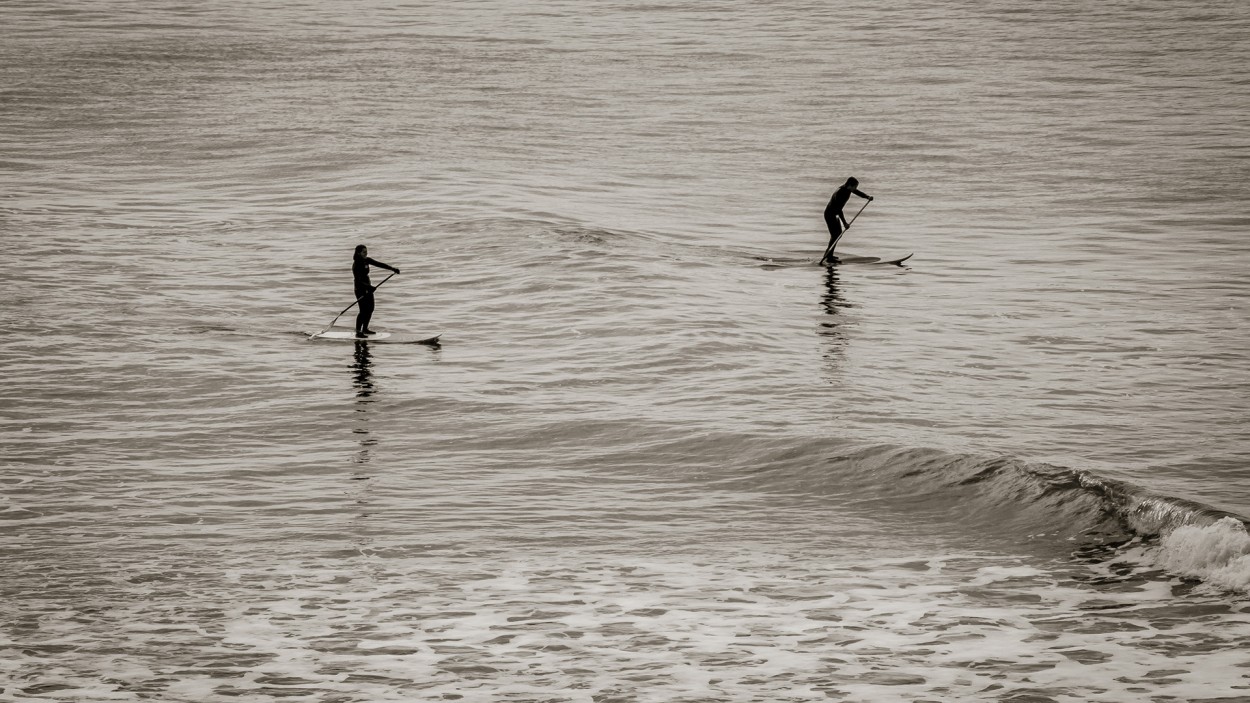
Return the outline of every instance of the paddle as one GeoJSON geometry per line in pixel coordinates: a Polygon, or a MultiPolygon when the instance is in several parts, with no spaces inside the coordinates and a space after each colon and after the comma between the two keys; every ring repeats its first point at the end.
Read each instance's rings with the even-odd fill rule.
{"type": "Polygon", "coordinates": [[[851,219],[847,224],[845,229],[840,233],[837,238],[832,241],[826,250],[819,262],[823,264],[828,263],[828,258],[830,255],[837,242],[841,237],[851,226],[855,220],[871,201],[872,200],[867,200],[861,208],[851,219]]]}
{"type": "Polygon", "coordinates": [[[360,300],[369,295],[396,274],[392,273],[385,278],[375,286],[373,286],[373,290],[363,296],[358,297],[355,301],[341,311],[325,329],[321,330],[318,334],[322,334],[334,326],[334,323],[345,313],[357,304],[360,300]]]}

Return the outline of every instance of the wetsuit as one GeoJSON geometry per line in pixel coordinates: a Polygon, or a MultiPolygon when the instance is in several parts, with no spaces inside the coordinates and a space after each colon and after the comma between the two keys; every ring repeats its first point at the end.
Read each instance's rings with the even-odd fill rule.
{"type": "Polygon", "coordinates": [[[359,311],[356,320],[355,330],[358,335],[363,335],[369,332],[368,325],[374,311],[374,299],[373,292],[374,288],[371,284],[369,276],[369,265],[381,267],[398,273],[398,269],[365,256],[364,260],[359,258],[354,259],[352,267],[354,282],[354,291],[358,301],[359,311]]]}
{"type": "Polygon", "coordinates": [[[843,232],[840,216],[852,193],[863,198],[871,200],[869,196],[854,188],[842,185],[833,195],[824,212],[824,218],[831,237],[828,252],[831,252],[836,242],[843,232]]]}

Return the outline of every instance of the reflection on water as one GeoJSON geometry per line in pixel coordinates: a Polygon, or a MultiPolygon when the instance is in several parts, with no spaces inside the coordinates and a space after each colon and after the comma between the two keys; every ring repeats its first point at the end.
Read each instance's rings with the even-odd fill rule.
{"type": "Polygon", "coordinates": [[[368,342],[355,342],[354,361],[351,367],[354,386],[356,390],[356,422],[352,432],[358,436],[359,449],[353,459],[354,463],[365,464],[370,461],[370,450],[378,441],[370,435],[369,424],[369,404],[373,402],[375,388],[372,378],[372,358],[368,342]]]}
{"type": "Polygon", "coordinates": [[[852,307],[846,300],[841,291],[838,267],[835,265],[825,266],[824,290],[820,304],[827,316],[819,322],[818,334],[830,342],[825,358],[832,361],[841,356],[846,342],[842,327],[846,322],[840,315],[844,309],[852,307]]]}
{"type": "MultiPolygon", "coordinates": [[[[851,307],[842,294],[840,288],[839,268],[835,265],[825,266],[825,277],[824,281],[825,289],[821,302],[822,306],[829,315],[837,315],[840,308],[851,307]]],[[[822,324],[822,326],[837,327],[836,322],[822,324]]]]}
{"type": "MultiPolygon", "coordinates": [[[[367,342],[359,341],[355,343],[353,370],[353,384],[357,390],[357,403],[369,403],[374,390],[372,379],[372,357],[367,342]]],[[[363,408],[357,409],[363,413],[363,408]]]]}

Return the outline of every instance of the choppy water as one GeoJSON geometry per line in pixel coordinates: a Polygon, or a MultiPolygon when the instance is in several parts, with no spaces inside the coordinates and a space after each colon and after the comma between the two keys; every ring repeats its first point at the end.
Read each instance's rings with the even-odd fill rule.
{"type": "Polygon", "coordinates": [[[0,390],[0,700],[407,701],[1141,701],[1250,700],[1250,504],[1247,337],[1250,11],[1244,3],[902,3],[872,8],[805,2],[128,3],[10,2],[0,6],[0,290],[4,295],[0,390]],[[357,242],[405,272],[379,291],[377,327],[444,332],[441,347],[318,343],[306,339],[351,300],[350,253],[357,242]],[[874,196],[838,250],[884,257],[916,252],[906,266],[811,266],[826,244],[820,214],[833,188],[851,174],[874,196]]]}

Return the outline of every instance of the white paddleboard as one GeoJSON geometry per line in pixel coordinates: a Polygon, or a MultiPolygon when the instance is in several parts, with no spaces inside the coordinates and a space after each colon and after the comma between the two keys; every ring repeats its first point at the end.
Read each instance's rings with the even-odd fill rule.
{"type": "MultiPolygon", "coordinates": [[[[902,266],[904,262],[911,258],[912,254],[889,260],[884,260],[879,257],[834,253],[832,264],[866,264],[895,265],[902,266]]],[[[759,267],[768,270],[773,270],[783,268],[817,266],[824,266],[820,262],[812,259],[798,259],[777,258],[766,260],[770,263],[763,264],[759,267]]]]}
{"type": "Polygon", "coordinates": [[[410,334],[394,333],[382,331],[362,337],[355,334],[354,330],[337,328],[331,329],[309,335],[311,339],[318,340],[364,342],[388,343],[393,344],[437,344],[441,334],[410,334]]]}

